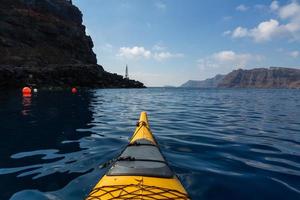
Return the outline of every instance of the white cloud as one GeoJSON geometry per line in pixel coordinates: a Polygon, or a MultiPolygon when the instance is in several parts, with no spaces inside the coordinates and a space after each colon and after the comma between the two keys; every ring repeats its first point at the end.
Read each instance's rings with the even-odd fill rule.
{"type": "Polygon", "coordinates": [[[166,4],[162,3],[164,2],[159,1],[155,3],[155,7],[160,10],[165,10],[167,8],[166,4]]]}
{"type": "Polygon", "coordinates": [[[298,51],[291,51],[293,52],[289,52],[289,55],[294,58],[296,58],[300,57],[300,52],[298,51]]]}
{"type": "Polygon", "coordinates": [[[237,5],[236,10],[241,11],[243,12],[248,10],[249,8],[246,6],[242,4],[238,6],[237,5]]]}
{"type": "Polygon", "coordinates": [[[286,19],[291,18],[293,20],[299,20],[300,16],[300,6],[296,1],[294,2],[293,2],[280,8],[279,11],[279,15],[282,19],[286,19]]]}
{"type": "Polygon", "coordinates": [[[273,11],[275,11],[279,9],[279,5],[278,1],[273,1],[270,6],[270,9],[273,11]]]}
{"type": "Polygon", "coordinates": [[[231,51],[225,50],[227,51],[223,51],[213,54],[213,57],[216,61],[220,62],[224,62],[231,63],[241,66],[245,66],[249,60],[254,59],[254,58],[255,57],[250,54],[240,54],[233,52],[235,51],[231,51]]]}
{"type": "Polygon", "coordinates": [[[261,42],[268,41],[277,36],[283,35],[284,32],[286,32],[286,26],[285,28],[282,24],[281,26],[278,21],[274,19],[270,19],[269,21],[265,21],[261,22],[258,26],[252,29],[248,29],[240,26],[235,29],[232,33],[232,37],[235,38],[251,37],[254,41],[259,42],[261,42]]]}
{"type": "Polygon", "coordinates": [[[123,57],[128,59],[145,58],[147,59],[151,57],[151,52],[143,47],[140,47],[136,46],[131,48],[129,47],[122,47],[119,49],[119,53],[118,56],[123,57]]]}
{"type": "MultiPolygon", "coordinates": [[[[253,37],[256,42],[259,42],[271,40],[274,36],[279,35],[281,31],[285,31],[280,29],[282,29],[282,28],[278,21],[273,19],[268,20],[270,21],[265,21],[260,23],[257,27],[253,28],[248,35],[251,37],[253,37]]],[[[247,36],[246,34],[245,36],[247,36]]]]}
{"type": "Polygon", "coordinates": [[[155,51],[163,51],[167,49],[163,44],[164,43],[160,42],[156,44],[155,44],[152,49],[155,51]]]}
{"type": "Polygon", "coordinates": [[[232,33],[232,37],[235,38],[237,38],[244,37],[248,35],[248,30],[245,28],[241,27],[237,27],[232,33]]]}
{"type": "Polygon", "coordinates": [[[231,31],[229,30],[225,31],[224,31],[222,35],[225,36],[232,34],[231,33],[231,31]]]}
{"type": "Polygon", "coordinates": [[[240,26],[235,29],[232,32],[231,36],[234,38],[239,38],[248,37],[252,38],[256,42],[261,42],[270,41],[276,38],[284,37],[289,39],[289,41],[293,41],[300,40],[300,6],[296,0],[284,6],[280,7],[278,1],[273,1],[270,6],[270,10],[276,13],[278,19],[272,19],[265,21],[261,22],[255,27],[250,29],[240,26]]]}
{"type": "Polygon", "coordinates": [[[198,63],[198,67],[203,70],[205,69],[212,68],[227,68],[229,71],[233,69],[239,68],[243,68],[251,64],[261,61],[264,57],[260,56],[247,53],[237,53],[231,50],[225,50],[213,54],[207,57],[199,59],[197,62],[198,63]]]}
{"type": "Polygon", "coordinates": [[[156,47],[153,52],[150,50],[145,49],[147,48],[135,46],[133,47],[121,47],[117,56],[120,57],[127,59],[138,59],[142,58],[147,59],[154,59],[157,61],[161,61],[173,58],[179,58],[184,57],[184,54],[178,53],[171,53],[167,51],[161,51],[166,48],[161,46],[153,46],[156,47]]]}
{"type": "Polygon", "coordinates": [[[166,52],[160,52],[158,53],[154,53],[153,58],[158,61],[160,61],[172,58],[179,58],[184,57],[184,55],[180,53],[172,54],[174,53],[166,52]]]}

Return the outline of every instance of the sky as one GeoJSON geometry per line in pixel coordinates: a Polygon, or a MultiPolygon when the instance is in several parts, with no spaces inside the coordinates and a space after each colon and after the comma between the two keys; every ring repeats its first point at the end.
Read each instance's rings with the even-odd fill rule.
{"type": "Polygon", "coordinates": [[[179,86],[189,80],[203,80],[219,74],[225,74],[239,68],[248,69],[271,66],[300,68],[300,0],[277,1],[247,0],[162,0],[73,0],[74,4],[82,11],[86,33],[92,37],[94,44],[94,51],[97,55],[98,64],[102,65],[107,71],[124,75],[126,64],[129,69],[129,77],[143,82],[147,86],[179,86]]]}

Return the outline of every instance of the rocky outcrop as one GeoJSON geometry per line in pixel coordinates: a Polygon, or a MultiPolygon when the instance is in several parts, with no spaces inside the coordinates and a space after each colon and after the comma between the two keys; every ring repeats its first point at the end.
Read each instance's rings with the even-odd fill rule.
{"type": "Polygon", "coordinates": [[[224,77],[223,81],[217,87],[228,88],[300,88],[300,69],[285,68],[279,67],[272,67],[268,69],[266,68],[258,68],[250,70],[245,70],[239,69],[233,71],[224,77]]]}
{"type": "Polygon", "coordinates": [[[216,88],[221,81],[222,81],[225,76],[226,75],[216,75],[215,77],[201,81],[194,80],[190,80],[180,86],[181,87],[198,88],[216,88]]]}
{"type": "Polygon", "coordinates": [[[106,72],[97,63],[96,56],[93,51],[93,43],[91,38],[85,34],[85,27],[82,23],[82,14],[78,8],[73,5],[70,0],[1,0],[0,9],[0,87],[18,87],[30,84],[41,86],[68,86],[73,85],[89,87],[144,87],[142,83],[124,79],[120,76],[106,72]]]}
{"type": "Polygon", "coordinates": [[[135,88],[144,87],[142,83],[133,80],[125,79],[121,76],[116,74],[112,74],[107,72],[103,70],[102,66],[90,64],[81,65],[83,64],[57,65],[53,65],[53,64],[46,67],[37,67],[27,66],[17,67],[10,65],[4,65],[0,66],[0,88],[20,88],[27,84],[34,87],[71,87],[69,86],[96,88],[135,88]]]}

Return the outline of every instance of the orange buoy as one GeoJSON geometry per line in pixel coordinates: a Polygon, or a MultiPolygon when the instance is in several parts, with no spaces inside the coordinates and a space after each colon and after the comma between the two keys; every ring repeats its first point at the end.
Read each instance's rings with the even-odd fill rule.
{"type": "Polygon", "coordinates": [[[71,90],[73,94],[77,93],[77,88],[73,87],[75,88],[71,88],[73,89],[71,90]]]}
{"type": "Polygon", "coordinates": [[[32,92],[31,88],[27,87],[24,87],[22,90],[23,96],[26,97],[30,97],[32,92]]]}

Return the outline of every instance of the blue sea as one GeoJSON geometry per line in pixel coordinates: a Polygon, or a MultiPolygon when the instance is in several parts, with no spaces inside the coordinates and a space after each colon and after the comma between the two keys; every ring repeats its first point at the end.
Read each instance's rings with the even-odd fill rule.
{"type": "Polygon", "coordinates": [[[147,111],[152,129],[163,153],[172,168],[176,173],[191,196],[195,200],[218,200],[222,199],[233,200],[238,199],[249,200],[278,199],[293,200],[300,199],[300,90],[291,90],[223,89],[147,88],[149,89],[114,89],[80,90],[76,95],[67,90],[61,91],[40,91],[31,97],[23,98],[20,91],[1,91],[0,98],[0,199],[25,200],[82,200],[106,171],[110,163],[124,148],[133,132],[141,111],[147,111]]]}

